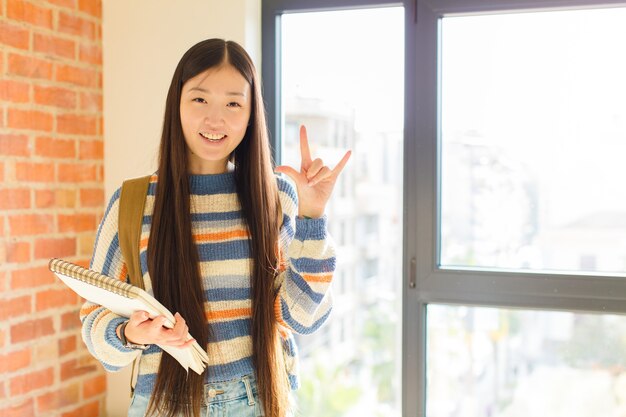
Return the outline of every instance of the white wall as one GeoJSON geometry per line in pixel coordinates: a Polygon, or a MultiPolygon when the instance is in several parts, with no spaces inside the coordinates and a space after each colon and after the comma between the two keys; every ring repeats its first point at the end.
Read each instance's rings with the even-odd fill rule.
{"type": "MultiPolygon", "coordinates": [[[[214,37],[237,41],[250,53],[260,72],[260,16],[261,0],[135,0],[129,1],[103,0],[103,68],[104,114],[105,190],[108,199],[125,179],[149,174],[155,171],[166,97],[170,81],[179,59],[188,48],[201,40],[214,37]]],[[[129,369],[120,373],[108,374],[107,416],[112,417],[125,416],[129,402],[129,369]]]]}

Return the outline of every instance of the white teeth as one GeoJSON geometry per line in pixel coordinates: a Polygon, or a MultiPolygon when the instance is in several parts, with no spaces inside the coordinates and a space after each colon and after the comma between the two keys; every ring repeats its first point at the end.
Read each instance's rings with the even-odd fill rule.
{"type": "Polygon", "coordinates": [[[200,132],[200,136],[201,135],[205,138],[210,140],[214,140],[215,141],[220,140],[225,137],[225,135],[219,134],[213,134],[202,132],[200,132]]]}

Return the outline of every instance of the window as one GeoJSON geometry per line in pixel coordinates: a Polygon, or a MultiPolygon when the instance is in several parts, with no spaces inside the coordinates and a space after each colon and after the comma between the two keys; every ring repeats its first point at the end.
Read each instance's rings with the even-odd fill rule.
{"type": "MultiPolygon", "coordinates": [[[[354,234],[355,251],[348,246],[339,256],[349,261],[344,270],[347,286],[340,305],[355,306],[368,313],[345,320],[346,345],[364,335],[383,335],[391,329],[376,320],[388,319],[401,329],[403,344],[376,351],[374,341],[365,348],[377,369],[402,369],[401,384],[389,384],[390,391],[401,393],[401,415],[413,417],[597,416],[617,414],[626,407],[623,335],[626,309],[626,199],[620,179],[625,178],[626,106],[625,61],[621,52],[626,22],[624,3],[616,0],[409,0],[405,1],[335,0],[314,1],[264,0],[263,71],[272,132],[279,138],[284,136],[282,116],[288,112],[280,85],[290,80],[281,64],[292,57],[278,42],[291,36],[282,24],[283,17],[322,12],[344,13],[341,21],[312,31],[314,42],[338,28],[345,30],[323,46],[340,43],[353,34],[345,27],[363,7],[402,6],[403,34],[403,110],[400,130],[370,135],[347,126],[343,141],[355,147],[349,175],[341,190],[341,213],[354,234]],[[401,212],[384,212],[396,198],[394,184],[402,184],[401,212]],[[373,288],[377,296],[355,305],[363,296],[362,287],[373,288]],[[354,207],[365,213],[355,222],[343,207],[354,207]],[[403,257],[371,257],[378,248],[403,257]],[[401,249],[388,240],[389,236],[403,236],[401,249]],[[368,233],[374,234],[373,244],[363,244],[368,233]],[[365,274],[375,277],[362,285],[365,274]]],[[[370,50],[370,65],[375,65],[392,44],[370,50]]],[[[361,362],[346,362],[344,370],[357,376],[364,369],[361,362]]],[[[369,31],[385,37],[395,27],[372,24],[369,31]]],[[[342,386],[344,398],[359,397],[350,386],[342,386]]],[[[343,60],[327,59],[341,73],[343,60]]],[[[383,92],[369,88],[371,102],[383,92]]],[[[352,88],[356,81],[347,78],[341,87],[352,88]]],[[[378,387],[378,398],[388,398],[384,389],[378,387]]],[[[301,42],[302,51],[316,49],[301,42]]],[[[329,394],[320,386],[316,396],[329,394]]],[[[399,101],[377,100],[394,106],[399,101]]]]}
{"type": "Polygon", "coordinates": [[[441,19],[442,208],[441,264],[445,266],[475,266],[493,268],[626,273],[626,193],[618,192],[626,175],[626,106],[623,102],[626,92],[626,58],[619,52],[626,37],[626,8],[495,14],[483,16],[445,17],[441,19]]]}
{"type": "Polygon", "coordinates": [[[626,317],[622,316],[549,311],[503,309],[432,304],[428,306],[428,386],[427,416],[432,417],[465,416],[514,416],[535,417],[554,416],[585,417],[618,415],[626,404],[626,358],[623,353],[626,349],[626,317]]]}
{"type": "Polygon", "coordinates": [[[279,25],[281,36],[278,41],[280,56],[280,115],[276,117],[278,130],[276,147],[280,149],[281,163],[300,167],[300,150],[296,128],[302,123],[306,126],[313,156],[322,158],[328,166],[334,167],[348,149],[354,150],[351,159],[340,177],[326,211],[338,250],[338,268],[333,281],[334,308],[331,317],[321,330],[314,335],[300,337],[302,390],[297,392],[300,415],[349,417],[355,415],[400,416],[400,368],[396,353],[400,347],[400,294],[402,239],[401,217],[402,207],[402,162],[403,60],[403,9],[398,7],[315,12],[281,13],[279,25]],[[385,167],[392,175],[382,182],[385,157],[395,158],[396,164],[385,167]],[[359,177],[354,167],[364,163],[369,175],[359,177]],[[375,26],[389,28],[381,33],[370,30],[375,26]],[[379,59],[372,60],[373,50],[378,51],[379,59]],[[381,264],[396,266],[382,270],[381,264]],[[395,225],[386,229],[378,224],[395,225]]]}

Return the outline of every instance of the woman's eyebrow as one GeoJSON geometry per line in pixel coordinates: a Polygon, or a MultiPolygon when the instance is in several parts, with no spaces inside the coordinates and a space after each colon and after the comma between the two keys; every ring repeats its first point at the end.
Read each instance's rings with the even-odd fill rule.
{"type": "MultiPolygon", "coordinates": [[[[195,91],[199,91],[208,94],[211,92],[201,87],[192,87],[192,88],[188,90],[188,93],[195,91]]],[[[241,92],[227,92],[226,95],[229,95],[246,97],[246,94],[241,92]]]]}

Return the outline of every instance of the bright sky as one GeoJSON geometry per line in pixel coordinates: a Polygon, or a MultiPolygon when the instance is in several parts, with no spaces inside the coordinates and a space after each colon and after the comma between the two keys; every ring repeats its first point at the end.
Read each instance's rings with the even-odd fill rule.
{"type": "Polygon", "coordinates": [[[626,8],[559,12],[523,13],[505,15],[445,18],[443,25],[443,138],[453,139],[454,132],[476,131],[489,143],[505,150],[506,154],[523,163],[540,179],[543,220],[553,224],[569,222],[589,212],[601,210],[626,210],[626,195],[623,191],[626,177],[626,56],[623,49],[626,38],[626,8]]]}
{"type": "Polygon", "coordinates": [[[403,8],[386,8],[343,11],[289,14],[283,15],[282,37],[283,41],[283,90],[288,94],[295,94],[305,97],[321,97],[334,103],[345,103],[356,108],[356,130],[398,131],[403,129],[404,22],[403,8]]]}

